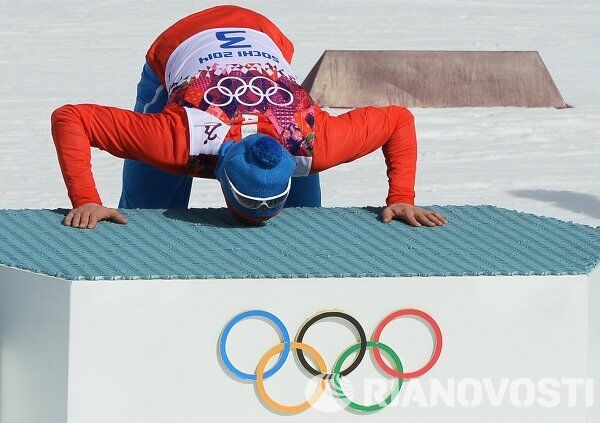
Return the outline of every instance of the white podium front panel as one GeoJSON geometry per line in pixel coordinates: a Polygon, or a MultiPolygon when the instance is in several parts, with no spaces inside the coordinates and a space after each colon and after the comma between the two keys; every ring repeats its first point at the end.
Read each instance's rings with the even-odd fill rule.
{"type": "MultiPolygon", "coordinates": [[[[381,422],[399,418],[421,422],[458,421],[504,422],[508,420],[584,422],[587,414],[592,418],[598,409],[590,406],[589,378],[597,377],[598,319],[598,274],[575,276],[538,276],[256,280],[98,281],[69,282],[30,274],[32,280],[24,283],[3,276],[20,271],[3,268],[1,288],[2,308],[2,421],[21,423],[42,415],[25,403],[45,404],[44,415],[63,422],[66,404],[69,423],[186,421],[208,423],[248,419],[254,421],[344,422],[365,419],[381,422]],[[242,311],[259,308],[278,316],[293,338],[304,321],[318,311],[336,309],[354,315],[370,337],[377,324],[391,311],[412,307],[429,313],[440,326],[444,340],[441,357],[431,371],[419,378],[405,381],[397,399],[384,409],[370,415],[349,411],[327,390],[309,411],[291,416],[273,412],[258,398],[254,384],[235,379],[219,359],[218,348],[220,333],[229,320],[242,311]],[[546,390],[558,382],[553,395],[546,390]]],[[[279,341],[276,331],[262,320],[244,320],[231,331],[227,346],[230,359],[240,370],[252,373],[262,355],[279,341]]],[[[394,349],[407,371],[422,366],[429,358],[433,344],[425,326],[409,318],[391,322],[380,339],[394,349]]],[[[288,404],[303,402],[315,383],[306,377],[293,351],[280,371],[266,381],[267,392],[276,400],[288,404]]],[[[324,321],[309,329],[304,340],[321,354],[330,368],[344,350],[357,341],[351,330],[335,321],[324,321]]],[[[345,391],[358,402],[378,401],[393,380],[378,369],[371,354],[367,354],[358,369],[346,378],[345,391]]]]}

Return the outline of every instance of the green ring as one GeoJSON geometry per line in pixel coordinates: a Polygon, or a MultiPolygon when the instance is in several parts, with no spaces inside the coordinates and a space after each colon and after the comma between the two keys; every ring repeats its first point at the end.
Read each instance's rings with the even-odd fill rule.
{"type": "MultiPolygon", "coordinates": [[[[379,403],[371,405],[364,405],[356,403],[347,398],[340,385],[340,371],[346,359],[354,352],[360,348],[361,344],[358,343],[345,350],[335,363],[333,371],[334,376],[332,379],[334,388],[338,396],[347,403],[347,406],[355,410],[366,412],[373,412],[381,410],[390,404],[399,393],[402,386],[403,380],[398,378],[398,383],[392,390],[388,397],[379,403]]],[[[403,367],[399,357],[390,347],[382,343],[373,341],[367,341],[367,348],[377,348],[384,351],[393,361],[397,371],[403,373],[403,367]]]]}

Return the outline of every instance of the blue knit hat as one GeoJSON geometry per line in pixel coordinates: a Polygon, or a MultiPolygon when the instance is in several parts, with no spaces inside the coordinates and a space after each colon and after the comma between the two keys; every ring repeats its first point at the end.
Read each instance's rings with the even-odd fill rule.
{"type": "Polygon", "coordinates": [[[228,208],[238,217],[251,220],[264,221],[274,216],[280,212],[284,205],[283,203],[274,208],[261,207],[257,209],[252,209],[245,207],[237,201],[232,191],[231,183],[238,192],[248,196],[258,198],[268,198],[277,196],[285,192],[296,167],[295,159],[285,148],[274,139],[268,136],[260,134],[253,134],[236,143],[229,141],[223,144],[219,151],[219,157],[215,172],[217,178],[221,184],[228,208]]]}

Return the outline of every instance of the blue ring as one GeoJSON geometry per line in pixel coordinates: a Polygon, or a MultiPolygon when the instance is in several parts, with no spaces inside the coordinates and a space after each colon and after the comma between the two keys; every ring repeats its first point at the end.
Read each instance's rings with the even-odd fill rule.
{"type": "Polygon", "coordinates": [[[226,348],[227,337],[234,326],[242,320],[252,317],[260,317],[269,320],[275,324],[280,331],[283,339],[284,348],[278,360],[271,369],[264,373],[264,379],[268,378],[274,375],[284,364],[290,352],[291,346],[291,342],[289,334],[285,326],[281,320],[274,315],[264,310],[250,310],[239,314],[229,321],[222,332],[219,344],[219,350],[221,359],[223,363],[229,371],[239,378],[252,381],[256,381],[256,373],[252,374],[243,372],[236,368],[231,362],[227,355],[226,348]]]}

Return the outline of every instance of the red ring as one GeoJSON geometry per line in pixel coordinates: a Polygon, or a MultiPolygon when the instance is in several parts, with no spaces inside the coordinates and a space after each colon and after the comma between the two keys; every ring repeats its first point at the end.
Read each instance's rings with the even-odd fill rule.
{"type": "Polygon", "coordinates": [[[374,357],[379,366],[389,375],[401,379],[410,379],[422,376],[430,370],[437,362],[441,354],[443,341],[441,329],[435,320],[429,315],[422,311],[414,309],[402,309],[392,313],[382,320],[375,330],[372,339],[374,342],[378,342],[384,328],[392,321],[400,317],[407,316],[416,316],[424,319],[435,333],[435,347],[431,358],[427,364],[419,370],[411,372],[398,372],[387,365],[382,358],[380,351],[376,349],[373,350],[374,357]]]}

